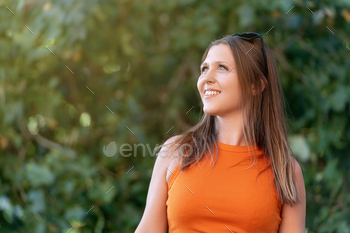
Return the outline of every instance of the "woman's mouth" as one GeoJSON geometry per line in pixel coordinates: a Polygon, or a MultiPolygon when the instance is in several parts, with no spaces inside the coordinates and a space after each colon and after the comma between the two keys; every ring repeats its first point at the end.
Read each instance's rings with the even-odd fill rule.
{"type": "Polygon", "coordinates": [[[220,94],[222,92],[216,91],[206,91],[204,97],[205,98],[207,99],[208,98],[214,97],[220,94]]]}

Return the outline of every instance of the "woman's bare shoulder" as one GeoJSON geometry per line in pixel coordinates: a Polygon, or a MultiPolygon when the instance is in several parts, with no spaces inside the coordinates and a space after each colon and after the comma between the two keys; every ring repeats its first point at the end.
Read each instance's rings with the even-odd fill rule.
{"type": "Polygon", "coordinates": [[[180,158],[178,157],[174,151],[174,146],[175,146],[174,142],[180,137],[180,135],[176,135],[166,140],[165,144],[170,144],[167,146],[163,147],[164,148],[163,152],[162,149],[159,154],[162,158],[166,158],[165,164],[167,168],[166,173],[166,183],[168,183],[168,180],[175,170],[178,165],[179,167],[180,158]]]}

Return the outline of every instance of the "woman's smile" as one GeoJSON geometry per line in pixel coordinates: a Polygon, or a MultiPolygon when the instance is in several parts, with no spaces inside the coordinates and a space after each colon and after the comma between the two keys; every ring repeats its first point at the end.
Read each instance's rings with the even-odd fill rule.
{"type": "Polygon", "coordinates": [[[221,94],[221,92],[213,91],[207,91],[204,96],[205,99],[211,98],[216,96],[220,94],[221,94]]]}

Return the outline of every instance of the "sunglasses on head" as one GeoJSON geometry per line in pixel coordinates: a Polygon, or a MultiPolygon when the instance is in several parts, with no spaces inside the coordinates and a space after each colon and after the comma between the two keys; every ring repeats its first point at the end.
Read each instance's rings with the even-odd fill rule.
{"type": "Polygon", "coordinates": [[[264,44],[263,38],[260,34],[253,32],[242,32],[244,33],[240,33],[232,34],[232,36],[235,36],[241,39],[250,40],[257,38],[259,38],[261,39],[261,43],[264,57],[264,61],[265,65],[266,77],[268,74],[267,60],[266,56],[264,44]]]}

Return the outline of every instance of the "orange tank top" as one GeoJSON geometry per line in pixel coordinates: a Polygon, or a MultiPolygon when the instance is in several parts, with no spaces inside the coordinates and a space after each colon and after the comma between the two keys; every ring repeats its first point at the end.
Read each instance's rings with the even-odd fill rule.
{"type": "Polygon", "coordinates": [[[201,161],[184,172],[180,172],[178,167],[174,170],[169,179],[168,184],[168,198],[166,202],[169,233],[190,233],[194,232],[237,233],[277,233],[282,220],[281,216],[282,204],[277,197],[277,192],[273,182],[273,174],[271,166],[263,172],[257,177],[260,172],[270,165],[270,161],[258,147],[257,151],[258,159],[253,167],[247,168],[254,161],[249,158],[248,146],[237,146],[217,142],[219,147],[219,154],[218,159],[213,169],[211,170],[212,164],[203,157],[201,161]]]}

